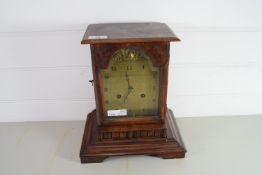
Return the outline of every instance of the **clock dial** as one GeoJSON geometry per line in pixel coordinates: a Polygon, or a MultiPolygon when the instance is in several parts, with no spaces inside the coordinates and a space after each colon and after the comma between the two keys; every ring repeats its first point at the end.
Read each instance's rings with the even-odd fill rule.
{"type": "Polygon", "coordinates": [[[106,116],[127,116],[131,117],[154,116],[159,116],[159,68],[153,66],[150,57],[141,50],[136,48],[124,48],[115,52],[111,58],[107,69],[102,69],[100,72],[100,76],[102,88],[103,110],[106,116]]]}

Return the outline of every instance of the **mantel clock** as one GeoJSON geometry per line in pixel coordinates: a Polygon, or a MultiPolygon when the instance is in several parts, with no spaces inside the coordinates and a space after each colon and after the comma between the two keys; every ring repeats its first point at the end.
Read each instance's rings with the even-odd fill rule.
{"type": "Polygon", "coordinates": [[[106,23],[102,24],[93,24],[89,25],[81,43],[84,44],[90,44],[91,52],[93,75],[93,80],[91,80],[94,86],[96,105],[96,109],[88,114],[80,154],[81,163],[101,162],[106,158],[110,156],[121,155],[136,155],[141,154],[159,156],[163,158],[183,158],[186,151],[172,112],[166,105],[168,76],[169,52],[170,42],[179,40],[168,27],[165,23],[106,23]]]}

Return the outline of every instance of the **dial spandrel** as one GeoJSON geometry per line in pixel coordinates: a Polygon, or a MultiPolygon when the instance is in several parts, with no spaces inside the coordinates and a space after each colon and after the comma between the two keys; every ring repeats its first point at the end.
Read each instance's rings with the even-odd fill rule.
{"type": "Polygon", "coordinates": [[[109,65],[107,69],[102,69],[100,72],[102,88],[103,110],[106,116],[109,111],[110,115],[114,110],[126,110],[127,112],[125,116],[131,117],[154,116],[158,116],[159,112],[159,68],[153,66],[150,57],[141,50],[137,48],[122,48],[114,53],[110,60],[109,65]]]}

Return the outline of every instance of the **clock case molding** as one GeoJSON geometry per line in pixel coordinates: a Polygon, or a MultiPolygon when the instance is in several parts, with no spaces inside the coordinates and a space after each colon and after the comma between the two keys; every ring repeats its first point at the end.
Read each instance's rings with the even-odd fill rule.
{"type": "Polygon", "coordinates": [[[104,24],[95,24],[89,25],[81,43],[84,44],[90,44],[91,52],[94,88],[96,103],[96,109],[88,114],[80,152],[80,158],[82,163],[102,162],[106,158],[110,156],[123,155],[136,155],[141,154],[158,156],[164,158],[184,158],[186,150],[181,137],[172,111],[166,107],[168,75],[170,41],[180,41],[166,25],[162,23],[106,23],[104,24]],[[100,82],[101,82],[99,71],[108,67],[111,56],[120,48],[138,48],[143,50],[152,60],[153,66],[158,67],[160,71],[159,104],[159,116],[129,117],[122,117],[110,118],[105,116],[102,106],[102,94],[100,82]],[[104,36],[101,38],[97,39],[96,36],[104,36]],[[125,35],[120,35],[125,32],[125,35]]]}

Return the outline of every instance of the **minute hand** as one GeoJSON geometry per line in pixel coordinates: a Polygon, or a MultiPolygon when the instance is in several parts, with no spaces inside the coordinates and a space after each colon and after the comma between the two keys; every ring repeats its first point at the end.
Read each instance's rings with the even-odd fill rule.
{"type": "Polygon", "coordinates": [[[130,83],[129,77],[127,73],[127,70],[125,76],[125,77],[128,84],[128,90],[127,94],[124,98],[124,100],[125,102],[127,98],[131,92],[132,92],[133,88],[130,83]]]}

